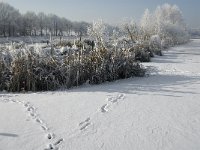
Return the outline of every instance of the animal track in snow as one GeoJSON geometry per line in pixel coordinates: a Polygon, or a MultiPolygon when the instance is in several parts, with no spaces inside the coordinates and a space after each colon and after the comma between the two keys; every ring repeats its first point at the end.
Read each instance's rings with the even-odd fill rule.
{"type": "Polygon", "coordinates": [[[30,106],[30,107],[27,108],[27,111],[35,111],[35,108],[30,106]]]}
{"type": "Polygon", "coordinates": [[[48,132],[47,137],[49,140],[54,138],[54,134],[50,133],[49,134],[48,132]]]}
{"type": "MultiPolygon", "coordinates": [[[[115,103],[119,101],[124,99],[125,97],[125,95],[124,94],[120,94],[116,96],[114,96],[107,98],[108,103],[105,104],[100,107],[100,111],[101,113],[105,113],[109,111],[110,107],[115,103]]],[[[86,129],[87,127],[91,125],[91,120],[89,116],[88,118],[83,121],[79,123],[79,126],[81,131],[86,129]]]]}
{"type": "Polygon", "coordinates": [[[90,121],[90,120],[89,116],[85,121],[80,122],[79,125],[80,126],[85,123],[90,121]]]}
{"type": "Polygon", "coordinates": [[[80,129],[81,130],[83,130],[87,128],[91,123],[90,122],[90,118],[89,117],[84,121],[79,123],[80,129]]]}
{"type": "Polygon", "coordinates": [[[62,139],[57,140],[54,144],[50,144],[47,146],[48,147],[43,150],[59,150],[59,147],[56,147],[64,141],[64,139],[60,138],[62,139]]]}
{"type": "Polygon", "coordinates": [[[103,105],[102,107],[101,105],[100,111],[103,113],[105,113],[109,111],[108,105],[110,107],[111,106],[115,103],[117,103],[119,101],[124,99],[125,97],[125,95],[124,94],[120,94],[116,96],[114,96],[107,98],[108,103],[103,105]]]}
{"type": "MultiPolygon", "coordinates": [[[[21,105],[25,108],[26,112],[32,119],[34,121],[39,125],[44,132],[46,136],[45,137],[50,140],[54,139],[55,138],[55,134],[53,133],[47,133],[48,130],[49,132],[49,128],[47,126],[42,120],[37,113],[37,109],[33,106],[32,106],[30,102],[26,102],[18,100],[12,99],[11,96],[7,97],[8,96],[3,96],[4,100],[3,98],[2,101],[7,103],[10,102],[21,105]]],[[[62,139],[58,139],[55,143],[51,144],[50,143],[46,149],[43,150],[59,150],[59,147],[58,146],[65,140],[61,138],[62,139]]],[[[91,119],[87,119],[84,121],[88,121],[91,119]]]]}
{"type": "Polygon", "coordinates": [[[24,104],[24,107],[27,107],[31,104],[28,102],[24,104]]]}
{"type": "Polygon", "coordinates": [[[64,141],[64,139],[60,138],[62,139],[57,140],[54,144],[56,146],[60,144],[62,144],[60,143],[64,141]]]}
{"type": "Polygon", "coordinates": [[[85,124],[79,129],[82,130],[83,130],[87,128],[91,123],[89,122],[85,124]]]}
{"type": "Polygon", "coordinates": [[[41,126],[42,130],[46,131],[49,130],[47,126],[45,125],[43,125],[41,126]]]}
{"type": "Polygon", "coordinates": [[[107,99],[109,102],[115,103],[119,101],[119,100],[123,100],[125,97],[125,95],[123,94],[119,94],[119,95],[111,97],[107,99]]]}
{"type": "Polygon", "coordinates": [[[108,111],[107,108],[108,104],[104,104],[101,108],[101,112],[104,113],[108,111]]]}
{"type": "Polygon", "coordinates": [[[43,122],[41,119],[37,118],[36,117],[36,122],[40,123],[41,125],[43,122]]]}
{"type": "MultiPolygon", "coordinates": [[[[36,108],[30,105],[32,104],[28,103],[25,103],[24,106],[31,117],[33,117],[32,120],[33,118],[36,122],[37,123],[40,125],[41,129],[45,132],[46,136],[47,139],[50,140],[54,139],[56,135],[53,133],[49,133],[47,134],[47,130],[48,132],[49,130],[49,129],[46,124],[42,120],[37,113],[36,108]]],[[[62,141],[64,141],[64,139],[59,139],[58,141],[53,144],[49,144],[48,146],[49,147],[44,150],[59,150],[59,149],[58,145],[61,144],[62,141]]]]}
{"type": "Polygon", "coordinates": [[[59,150],[59,148],[54,146],[55,145],[49,144],[47,148],[43,149],[46,150],[59,150]]]}

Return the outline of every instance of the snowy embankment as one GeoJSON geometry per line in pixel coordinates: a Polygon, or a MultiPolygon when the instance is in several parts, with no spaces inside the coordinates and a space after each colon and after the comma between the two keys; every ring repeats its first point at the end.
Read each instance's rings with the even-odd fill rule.
{"type": "Polygon", "coordinates": [[[153,62],[144,64],[149,70],[149,76],[142,78],[134,78],[93,86],[85,86],[65,91],[23,94],[0,94],[0,150],[40,150],[49,149],[72,150],[95,150],[99,149],[106,150],[200,150],[200,72],[199,66],[200,64],[200,40],[193,40],[188,44],[173,48],[164,53],[164,56],[154,58],[153,62]]]}

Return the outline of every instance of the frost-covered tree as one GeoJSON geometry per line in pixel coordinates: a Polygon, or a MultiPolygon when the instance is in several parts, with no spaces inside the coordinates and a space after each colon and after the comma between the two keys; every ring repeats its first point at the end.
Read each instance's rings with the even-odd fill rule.
{"type": "Polygon", "coordinates": [[[46,15],[42,12],[41,11],[38,15],[38,19],[39,23],[38,21],[40,30],[40,35],[43,36],[43,31],[45,27],[45,22],[46,24],[45,19],[46,21],[46,15]]]}
{"type": "Polygon", "coordinates": [[[153,36],[159,36],[160,40],[161,38],[162,47],[167,47],[171,45],[183,43],[188,41],[189,38],[186,25],[184,22],[183,16],[181,11],[178,6],[175,5],[165,4],[161,6],[158,6],[156,9],[153,13],[150,13],[148,9],[146,10],[145,11],[143,16],[141,20],[141,27],[144,36],[149,37],[146,39],[150,39],[152,35],[153,36]]]}
{"type": "Polygon", "coordinates": [[[88,35],[93,39],[91,40],[95,40],[96,42],[96,44],[97,48],[102,49],[106,49],[105,41],[106,42],[108,38],[108,36],[107,27],[105,23],[104,24],[103,20],[97,20],[99,21],[94,21],[92,25],[88,27],[88,35]]]}
{"type": "Polygon", "coordinates": [[[30,35],[36,35],[37,33],[37,29],[39,28],[38,23],[39,19],[38,21],[37,15],[33,12],[26,12],[28,13],[24,14],[24,21],[26,22],[25,25],[26,23],[26,28],[28,35],[32,36],[30,35]]]}
{"type": "Polygon", "coordinates": [[[153,20],[152,14],[150,13],[149,9],[146,9],[142,17],[140,22],[141,30],[143,35],[143,39],[146,40],[148,40],[153,33],[154,33],[154,29],[155,27],[152,20],[153,20]]]}
{"type": "Polygon", "coordinates": [[[6,26],[8,25],[8,21],[10,13],[11,8],[12,9],[10,5],[6,4],[7,3],[0,2],[0,19],[1,27],[1,31],[3,34],[5,38],[6,34],[6,26]]]}
{"type": "Polygon", "coordinates": [[[127,20],[123,21],[123,22],[121,26],[121,30],[128,39],[131,40],[132,44],[135,43],[137,43],[140,38],[140,31],[139,27],[134,20],[127,20]]]}
{"type": "Polygon", "coordinates": [[[18,10],[17,10],[13,7],[6,3],[2,2],[0,2],[0,29],[1,35],[2,33],[4,37],[6,36],[10,36],[15,33],[17,19],[18,19],[20,15],[18,10]]]}
{"type": "Polygon", "coordinates": [[[158,6],[154,13],[155,26],[157,35],[160,35],[161,39],[169,39],[171,38],[173,42],[173,44],[177,44],[185,42],[188,40],[186,24],[185,25],[181,10],[175,5],[165,4],[161,6],[158,6]],[[183,41],[183,36],[186,39],[184,40],[183,41]]]}

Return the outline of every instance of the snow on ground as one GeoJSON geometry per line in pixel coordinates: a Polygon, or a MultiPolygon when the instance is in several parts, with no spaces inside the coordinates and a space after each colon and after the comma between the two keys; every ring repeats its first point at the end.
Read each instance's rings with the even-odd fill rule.
{"type": "Polygon", "coordinates": [[[154,58],[151,63],[143,63],[149,69],[149,76],[142,78],[134,78],[93,86],[88,85],[81,87],[65,91],[49,92],[22,94],[0,94],[0,150],[46,150],[50,149],[65,150],[147,150],[200,150],[200,72],[199,66],[200,64],[200,40],[196,39],[185,45],[172,48],[164,53],[165,56],[154,58]]]}

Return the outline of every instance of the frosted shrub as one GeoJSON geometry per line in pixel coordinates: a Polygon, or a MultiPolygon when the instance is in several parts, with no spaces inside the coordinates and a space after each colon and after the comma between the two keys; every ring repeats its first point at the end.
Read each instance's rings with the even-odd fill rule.
{"type": "Polygon", "coordinates": [[[8,86],[10,86],[6,84],[9,84],[9,76],[10,74],[8,69],[6,69],[6,67],[3,61],[4,60],[0,60],[0,90],[8,90],[8,86]]]}
{"type": "Polygon", "coordinates": [[[160,35],[154,35],[150,37],[150,40],[149,45],[151,50],[156,54],[161,56],[162,55],[161,48],[162,50],[161,40],[159,36],[160,35]]]}
{"type": "Polygon", "coordinates": [[[153,55],[149,50],[149,46],[147,46],[143,44],[138,44],[136,45],[132,48],[128,50],[133,53],[134,53],[134,58],[132,59],[135,59],[137,61],[144,62],[148,62],[150,61],[150,57],[153,57],[153,55]]]}
{"type": "Polygon", "coordinates": [[[172,24],[166,24],[165,27],[165,32],[168,36],[169,39],[171,39],[171,44],[173,45],[177,45],[185,43],[189,41],[189,35],[186,29],[180,26],[179,26],[172,24]]]}
{"type": "Polygon", "coordinates": [[[99,67],[94,70],[92,77],[90,80],[92,84],[98,84],[107,81],[114,81],[112,80],[127,78],[133,76],[144,76],[145,71],[141,67],[135,60],[135,56],[133,53],[131,56],[131,54],[127,57],[126,58],[126,53],[122,52],[113,52],[111,53],[107,53],[106,57],[107,58],[102,61],[100,59],[100,62],[99,67]]]}

